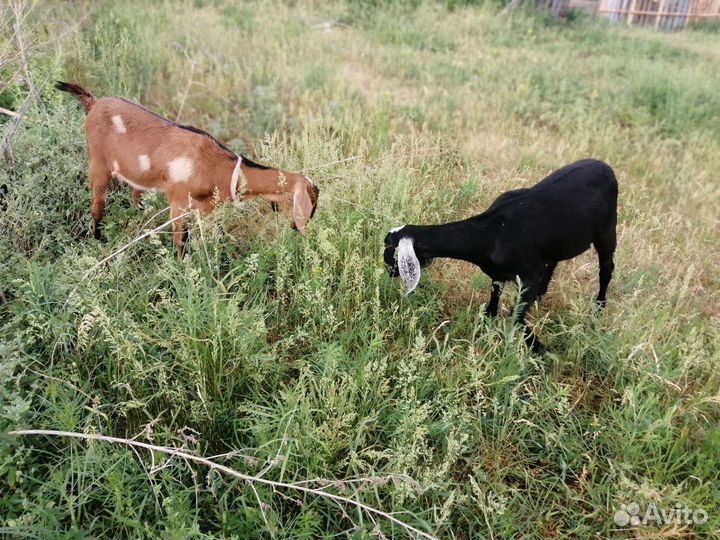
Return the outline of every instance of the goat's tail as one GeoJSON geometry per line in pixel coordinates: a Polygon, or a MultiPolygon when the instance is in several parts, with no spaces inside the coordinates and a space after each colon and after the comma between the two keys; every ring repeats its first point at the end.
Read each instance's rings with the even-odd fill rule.
{"type": "Polygon", "coordinates": [[[87,114],[95,103],[96,99],[90,92],[79,85],[72,83],[57,81],[54,87],[61,91],[67,92],[73,95],[81,104],[86,114],[87,114]]]}

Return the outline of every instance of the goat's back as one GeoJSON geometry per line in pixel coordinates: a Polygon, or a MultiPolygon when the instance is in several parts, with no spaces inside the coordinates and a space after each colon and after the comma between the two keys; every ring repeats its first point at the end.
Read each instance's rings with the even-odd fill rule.
{"type": "Polygon", "coordinates": [[[168,154],[168,158],[183,152],[208,153],[208,149],[214,149],[232,159],[235,155],[206,132],[189,126],[180,125],[153,112],[143,106],[121,97],[105,97],[97,100],[86,119],[86,130],[89,139],[100,142],[106,146],[139,144],[168,154]]]}
{"type": "Polygon", "coordinates": [[[606,189],[608,194],[617,193],[617,181],[611,167],[603,161],[591,159],[584,159],[565,166],[553,172],[529,189],[538,192],[543,191],[560,190],[564,192],[580,189],[593,189],[602,191],[606,189]]]}
{"type": "Polygon", "coordinates": [[[498,245],[511,246],[516,250],[525,250],[529,253],[538,254],[546,262],[565,260],[576,256],[586,250],[599,237],[608,233],[609,228],[614,228],[616,221],[618,185],[612,168],[604,162],[596,160],[582,160],[559,169],[530,188],[514,191],[512,196],[498,198],[488,211],[500,232],[498,245]]]}
{"type": "Polygon", "coordinates": [[[112,172],[117,171],[137,188],[165,191],[173,185],[180,186],[196,194],[210,194],[218,181],[223,196],[229,196],[230,175],[234,164],[234,154],[207,133],[192,127],[179,125],[153,112],[138,104],[120,97],[109,97],[96,100],[86,119],[86,128],[90,160],[112,172]]]}

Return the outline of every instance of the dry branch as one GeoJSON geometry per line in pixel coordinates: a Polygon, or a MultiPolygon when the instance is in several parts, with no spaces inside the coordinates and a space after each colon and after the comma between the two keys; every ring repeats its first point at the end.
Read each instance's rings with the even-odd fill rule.
{"type": "Polygon", "coordinates": [[[143,239],[159,231],[176,221],[184,218],[192,214],[194,212],[186,212],[165,222],[152,230],[142,234],[104,258],[86,272],[83,277],[83,281],[95,270],[111,259],[127,250],[133,245],[143,239]]]}
{"type": "Polygon", "coordinates": [[[325,164],[314,167],[307,169],[305,169],[301,172],[306,173],[329,167],[338,164],[355,160],[361,156],[357,155],[351,157],[339,160],[325,164]]]}
{"type": "Polygon", "coordinates": [[[21,24],[29,12],[26,8],[25,2],[14,2],[11,6],[11,10],[14,17],[12,41],[15,46],[20,64],[20,68],[24,74],[24,79],[30,91],[23,101],[19,113],[14,114],[6,133],[3,143],[3,155],[8,163],[13,164],[14,160],[12,151],[11,142],[19,126],[22,117],[27,111],[33,98],[36,97],[36,93],[32,75],[28,64],[25,44],[22,32],[21,24]]]}
{"type": "Polygon", "coordinates": [[[160,446],[122,438],[101,435],[62,431],[33,429],[12,431],[7,434],[15,437],[32,436],[49,436],[101,441],[146,449],[152,452],[160,452],[198,463],[248,483],[254,488],[254,484],[264,484],[276,489],[283,489],[294,490],[322,497],[339,504],[348,504],[366,512],[370,515],[382,517],[416,536],[430,540],[440,540],[430,534],[422,531],[396,518],[392,513],[382,511],[358,501],[320,489],[305,487],[301,485],[269,480],[255,476],[244,474],[203,457],[196,456],[187,452],[174,448],[160,446]]]}
{"type": "Polygon", "coordinates": [[[6,109],[2,107],[0,107],[0,113],[9,116],[16,118],[18,118],[21,116],[17,112],[6,109]]]}

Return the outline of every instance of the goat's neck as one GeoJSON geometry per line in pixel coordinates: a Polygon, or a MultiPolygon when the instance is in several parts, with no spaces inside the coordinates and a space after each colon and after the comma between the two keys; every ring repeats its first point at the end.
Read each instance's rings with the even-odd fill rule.
{"type": "Polygon", "coordinates": [[[241,165],[242,178],[240,184],[243,195],[250,196],[278,195],[290,192],[292,188],[291,183],[292,178],[291,174],[277,169],[272,168],[262,169],[241,165]]]}
{"type": "Polygon", "coordinates": [[[414,248],[417,256],[423,259],[442,258],[452,258],[476,263],[476,255],[490,249],[490,240],[485,232],[486,227],[484,221],[477,217],[466,220],[439,225],[417,226],[407,226],[407,231],[414,240],[414,248]]]}

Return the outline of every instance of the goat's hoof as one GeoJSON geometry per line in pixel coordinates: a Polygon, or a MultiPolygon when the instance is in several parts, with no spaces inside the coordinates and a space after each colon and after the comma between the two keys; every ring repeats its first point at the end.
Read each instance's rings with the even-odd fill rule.
{"type": "Polygon", "coordinates": [[[600,310],[604,309],[606,306],[606,300],[604,299],[597,299],[596,302],[596,308],[600,310]]]}

